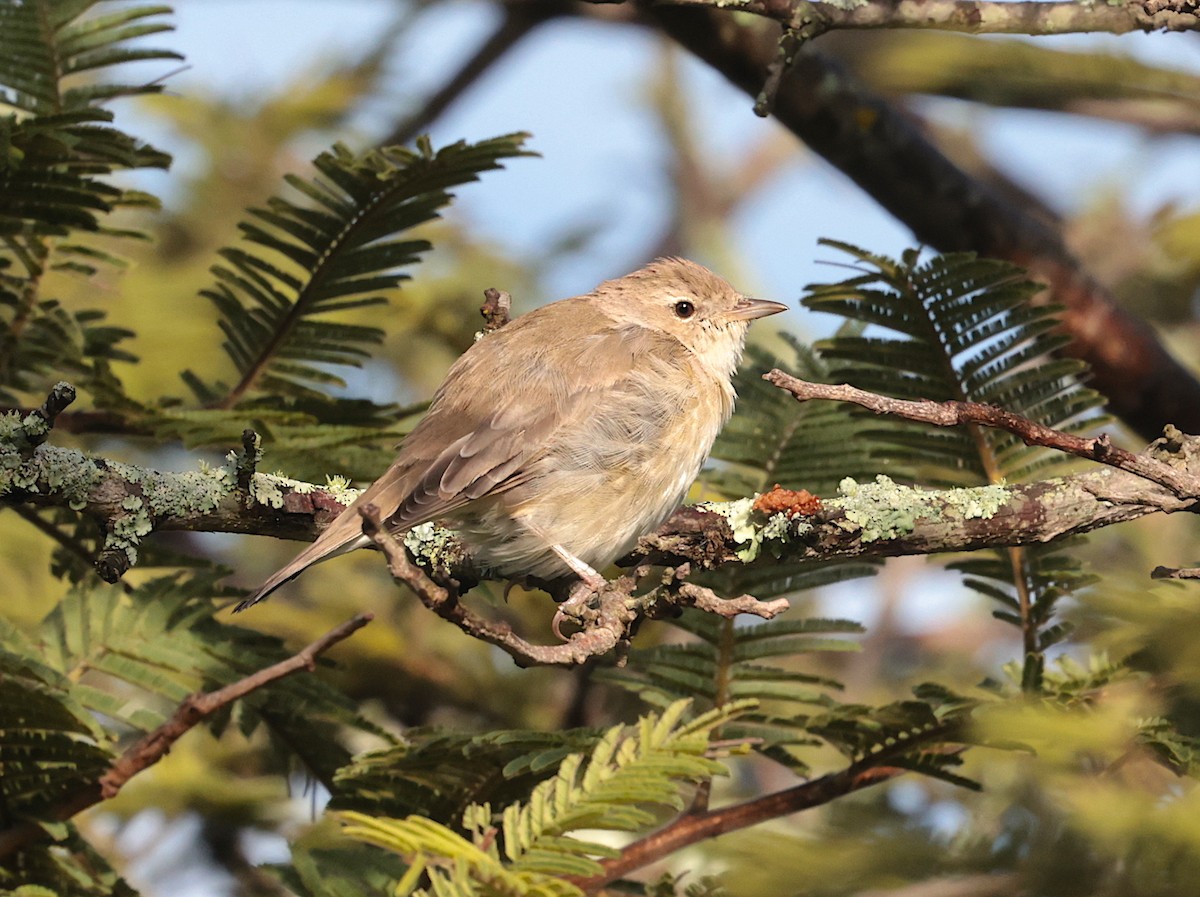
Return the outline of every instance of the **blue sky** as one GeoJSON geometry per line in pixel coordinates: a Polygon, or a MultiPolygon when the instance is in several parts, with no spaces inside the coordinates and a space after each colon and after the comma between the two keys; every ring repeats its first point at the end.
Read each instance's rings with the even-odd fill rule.
{"type": "MultiPolygon", "coordinates": [[[[652,116],[638,99],[659,53],[654,39],[637,29],[566,21],[546,25],[460,100],[433,130],[435,144],[527,129],[542,159],[513,161],[508,171],[462,191],[460,207],[488,237],[516,257],[529,257],[582,217],[605,223],[591,251],[549,271],[546,300],[583,291],[639,261],[666,219],[666,195],[659,175],[666,148],[652,116]]],[[[1151,139],[1122,125],[1033,112],[979,113],[963,102],[926,103],[926,111],[940,120],[977,130],[993,158],[1064,211],[1078,210],[1098,189],[1121,188],[1136,173],[1130,204],[1144,214],[1170,200],[1186,206],[1200,202],[1192,138],[1151,139]]],[[[172,80],[172,91],[185,94],[193,87],[250,97],[288,82],[297,72],[371,42],[395,13],[395,0],[182,0],[177,5],[177,32],[168,39],[187,56],[188,70],[172,80]]],[[[823,235],[894,255],[913,243],[911,235],[829,165],[801,151],[794,162],[743,207],[735,223],[735,250],[745,263],[739,274],[744,289],[792,303],[808,283],[837,275],[818,261],[835,257],[815,244],[823,235]]],[[[465,0],[422,13],[393,72],[394,93],[378,110],[382,122],[419,103],[492,28],[496,15],[489,4],[465,0]]],[[[691,105],[698,111],[703,142],[712,159],[733,161],[779,126],[752,115],[749,99],[699,62],[683,60],[691,105]]],[[[1200,45],[1188,35],[1135,35],[1055,39],[1050,44],[1067,48],[1109,45],[1151,61],[1200,70],[1200,45]]],[[[823,326],[794,316],[793,322],[806,329],[823,326]]]]}

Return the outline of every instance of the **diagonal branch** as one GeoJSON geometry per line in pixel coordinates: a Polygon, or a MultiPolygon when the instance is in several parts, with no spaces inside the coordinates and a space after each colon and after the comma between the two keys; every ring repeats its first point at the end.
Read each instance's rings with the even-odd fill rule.
{"type": "MultiPolygon", "coordinates": [[[[369,623],[373,617],[363,613],[334,628],[292,656],[213,692],[196,694],[186,699],[167,721],[132,744],[97,782],[64,799],[45,813],[43,817],[56,821],[64,821],[103,800],[113,798],[131,778],[160,761],[181,737],[205,719],[237,700],[272,683],[302,670],[312,671],[319,656],[369,623]]],[[[45,835],[43,827],[27,821],[0,832],[0,858],[8,856],[45,835]]]]}
{"type": "MultiPolygon", "coordinates": [[[[384,553],[395,581],[408,585],[426,607],[470,636],[501,648],[521,666],[544,665],[575,665],[616,650],[622,657],[641,618],[669,613],[688,606],[729,618],[744,613],[769,619],[785,611],[790,607],[788,600],[760,601],[748,595],[723,600],[708,589],[681,580],[690,570],[680,569],[660,588],[635,597],[640,571],[608,582],[603,589],[583,597],[591,600],[576,612],[580,628],[559,645],[538,645],[525,640],[506,623],[484,619],[460,601],[460,583],[441,575],[438,582],[410,560],[402,538],[381,525],[379,508],[369,504],[360,510],[364,531],[384,553]]],[[[576,594],[567,603],[577,603],[576,594]]]]}
{"type": "Polygon", "coordinates": [[[958,723],[948,723],[927,730],[872,753],[841,770],[791,787],[734,805],[682,815],[665,827],[623,848],[618,856],[602,862],[603,872],[593,877],[573,881],[588,894],[596,894],[604,887],[628,874],[689,846],[725,834],[825,804],[861,789],[889,781],[910,770],[890,764],[920,745],[953,740],[959,733],[958,723]]]}
{"type": "Polygon", "coordinates": [[[99,781],[101,798],[112,799],[131,778],[161,760],[179,738],[192,728],[221,709],[253,692],[299,671],[315,671],[317,658],[339,642],[346,639],[372,621],[374,615],[365,613],[356,616],[326,633],[292,656],[213,692],[195,694],[185,700],[166,722],[131,745],[99,781]]]}
{"type": "MultiPolygon", "coordinates": [[[[830,30],[854,29],[909,28],[976,34],[1006,34],[1049,35],[1079,33],[1123,34],[1134,31],[1200,31],[1200,16],[1195,5],[1184,0],[1115,2],[1102,5],[1082,3],[1071,0],[1023,0],[1019,2],[996,2],[992,0],[871,0],[856,4],[803,0],[721,0],[720,9],[748,13],[772,19],[789,28],[800,26],[809,38],[830,30]]],[[[657,0],[657,5],[715,7],[713,0],[657,0]]]]}
{"type": "MultiPolygon", "coordinates": [[[[1073,341],[1062,351],[1087,363],[1093,372],[1090,384],[1109,399],[1109,409],[1147,439],[1154,438],[1169,421],[1187,432],[1200,432],[1200,381],[1169,354],[1147,323],[1120,307],[1108,291],[1094,281],[1067,249],[1060,231],[956,166],[931,142],[912,115],[868,90],[828,57],[812,51],[799,53],[778,86],[772,115],[911,229],[919,240],[943,252],[970,251],[1018,263],[1050,288],[1041,300],[1064,305],[1063,328],[1073,341]]],[[[778,67],[779,32],[739,24],[720,9],[639,7],[638,20],[658,27],[753,98],[761,94],[769,71],[778,67]]]]}
{"type": "Polygon", "coordinates": [[[446,83],[428,98],[421,108],[396,125],[390,133],[379,141],[380,146],[407,144],[428,127],[463,94],[482,78],[511,49],[540,25],[565,12],[561,5],[551,0],[525,0],[525,2],[506,4],[501,11],[503,18],[495,30],[446,83]]]}

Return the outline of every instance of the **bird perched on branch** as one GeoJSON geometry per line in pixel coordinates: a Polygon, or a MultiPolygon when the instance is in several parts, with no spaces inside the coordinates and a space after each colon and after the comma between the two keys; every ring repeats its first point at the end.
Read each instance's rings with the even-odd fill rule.
{"type": "Polygon", "coordinates": [[[656,528],[680,503],[733,409],[735,395],[731,380],[740,360],[749,322],[787,309],[781,303],[744,297],[722,278],[696,263],[680,259],[661,259],[640,270],[602,284],[588,294],[555,302],[520,317],[478,341],[452,366],[423,419],[404,440],[394,464],[308,546],[239,605],[239,611],[256,603],[313,564],[371,543],[363,533],[359,507],[375,504],[387,528],[399,534],[427,521],[442,521],[459,533],[480,564],[502,574],[553,579],[572,575],[596,590],[606,581],[596,572],[629,550],[640,536],[656,528]]]}

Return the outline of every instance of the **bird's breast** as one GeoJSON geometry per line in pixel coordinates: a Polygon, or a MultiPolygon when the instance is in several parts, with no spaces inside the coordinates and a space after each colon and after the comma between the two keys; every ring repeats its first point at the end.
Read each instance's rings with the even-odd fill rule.
{"type": "Polygon", "coordinates": [[[546,550],[548,540],[593,566],[602,568],[629,550],[640,536],[653,529],[680,504],[709,454],[713,442],[732,409],[732,389],[701,370],[664,361],[645,364],[614,387],[580,397],[581,406],[573,410],[540,457],[531,464],[527,481],[488,503],[476,521],[462,520],[463,529],[486,561],[506,572],[551,576],[565,572],[558,558],[546,550]]]}

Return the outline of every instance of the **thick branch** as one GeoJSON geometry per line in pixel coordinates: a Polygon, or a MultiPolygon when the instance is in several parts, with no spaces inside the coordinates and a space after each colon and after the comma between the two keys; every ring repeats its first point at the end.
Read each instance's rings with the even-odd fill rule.
{"type": "MultiPolygon", "coordinates": [[[[1063,327],[1073,340],[1063,351],[1091,365],[1091,385],[1108,398],[1110,410],[1149,440],[1169,421],[1187,432],[1200,432],[1200,382],[1168,353],[1149,326],[1117,305],[1111,294],[1092,280],[1066,248],[1061,232],[954,165],[925,135],[911,113],[891,105],[856,81],[830,59],[816,52],[801,52],[778,83],[772,113],[787,128],[855,182],[913,232],[920,241],[942,251],[970,251],[1015,262],[1050,287],[1044,299],[1064,305],[1063,327]]],[[[769,71],[779,71],[779,34],[772,29],[743,27],[721,10],[642,7],[642,15],[753,97],[760,96],[769,71]]],[[[1106,16],[1108,8],[1089,3],[1080,7],[1106,16]]]]}
{"type": "Polygon", "coordinates": [[[978,34],[1014,34],[1043,35],[1077,33],[1103,33],[1122,34],[1134,31],[1181,31],[1200,30],[1200,19],[1195,5],[1187,2],[1123,2],[1096,4],[1065,0],[1061,2],[994,2],[990,0],[871,0],[862,4],[823,2],[819,0],[723,0],[719,5],[711,0],[658,0],[658,5],[719,7],[723,10],[745,12],[769,18],[787,27],[803,27],[808,35],[838,29],[916,28],[978,34]]]}
{"type": "MultiPolygon", "coordinates": [[[[800,517],[785,524],[752,509],[752,499],[681,509],[657,533],[643,539],[636,558],[675,567],[687,562],[703,570],[753,559],[767,542],[787,561],[931,553],[1041,543],[1159,512],[1191,511],[1200,494],[1183,488],[1200,474],[1200,440],[1172,432],[1137,462],[1157,477],[1167,465],[1177,473],[1168,489],[1137,474],[1111,468],[1029,484],[932,491],[904,487],[885,481],[864,485],[850,483],[815,517],[800,517]]],[[[354,494],[255,473],[252,481],[256,502],[250,507],[243,506],[231,467],[186,473],[169,473],[91,458],[72,450],[41,444],[26,459],[0,436],[0,502],[13,505],[70,507],[99,518],[133,550],[138,540],[156,529],[258,534],[311,541],[354,494]]],[[[451,532],[430,528],[409,534],[407,542],[422,564],[453,580],[477,580],[480,572],[451,532]]]]}
{"type": "MultiPolygon", "coordinates": [[[[208,717],[242,697],[301,670],[314,670],[317,657],[370,622],[373,615],[363,613],[328,632],[294,655],[214,692],[196,694],[186,699],[167,721],[132,744],[97,782],[68,797],[44,814],[46,818],[62,822],[102,800],[114,797],[131,778],[161,760],[184,734],[208,717]]],[[[0,858],[6,857],[44,835],[44,830],[36,824],[24,823],[0,832],[0,858]]]]}

